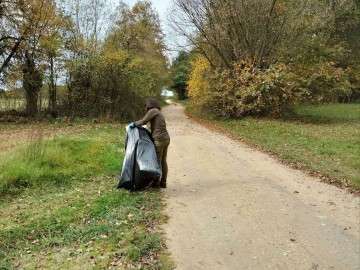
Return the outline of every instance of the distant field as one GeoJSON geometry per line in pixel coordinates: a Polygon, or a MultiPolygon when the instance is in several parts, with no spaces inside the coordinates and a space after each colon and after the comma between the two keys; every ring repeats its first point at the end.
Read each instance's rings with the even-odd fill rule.
{"type": "Polygon", "coordinates": [[[15,110],[24,109],[26,105],[25,99],[8,99],[0,98],[0,111],[13,110],[15,110]]]}
{"type": "Polygon", "coordinates": [[[229,132],[229,133],[246,141],[259,146],[272,152],[291,163],[297,164],[298,167],[307,168],[315,173],[318,172],[342,183],[347,182],[349,186],[360,191],[360,104],[328,104],[319,106],[304,106],[297,108],[293,114],[283,119],[247,118],[240,120],[230,120],[218,121],[212,120],[212,122],[229,132]]]}
{"type": "MultiPolygon", "coordinates": [[[[19,110],[25,110],[26,106],[26,101],[25,99],[17,98],[0,98],[0,111],[19,110]]],[[[49,100],[45,98],[44,98],[40,101],[38,103],[39,107],[43,108],[47,108],[49,100]]]]}

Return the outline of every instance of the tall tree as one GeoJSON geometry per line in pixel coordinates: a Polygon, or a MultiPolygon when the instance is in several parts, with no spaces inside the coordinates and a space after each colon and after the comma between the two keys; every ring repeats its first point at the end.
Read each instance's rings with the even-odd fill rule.
{"type": "Polygon", "coordinates": [[[4,74],[14,58],[19,49],[20,45],[25,41],[30,33],[30,27],[22,26],[21,20],[23,12],[25,8],[25,4],[20,2],[4,0],[0,2],[0,17],[1,21],[0,28],[0,55],[3,61],[0,67],[0,76],[4,77],[4,74]]]}
{"type": "Polygon", "coordinates": [[[174,0],[175,8],[171,16],[171,24],[175,32],[187,38],[194,47],[208,59],[213,66],[230,68],[233,62],[244,61],[251,63],[259,67],[266,67],[275,62],[282,56],[283,48],[291,48],[292,42],[302,37],[301,33],[308,26],[305,21],[309,19],[309,14],[316,15],[312,8],[316,6],[308,0],[250,0],[246,1],[224,0],[174,0]]]}
{"type": "Polygon", "coordinates": [[[165,47],[162,29],[161,29],[159,17],[152,7],[151,1],[137,1],[131,9],[123,3],[119,8],[119,17],[114,28],[108,38],[106,46],[111,47],[117,50],[125,50],[131,55],[140,57],[146,61],[153,78],[159,86],[163,86],[164,82],[167,77],[167,59],[165,56],[165,47]]]}
{"type": "Polygon", "coordinates": [[[113,21],[114,12],[112,11],[113,1],[111,0],[57,0],[62,8],[63,12],[73,19],[74,25],[73,40],[79,44],[86,45],[82,47],[83,52],[81,53],[86,57],[98,53],[99,45],[109,31],[113,21]]]}
{"type": "Polygon", "coordinates": [[[67,105],[69,110],[72,111],[76,110],[76,105],[74,101],[76,98],[76,89],[74,89],[74,81],[79,74],[79,66],[85,65],[92,57],[98,57],[101,52],[101,48],[103,41],[109,33],[115,19],[114,18],[113,6],[114,2],[110,0],[58,0],[63,11],[66,14],[73,20],[73,31],[68,33],[66,45],[67,53],[65,56],[66,75],[67,97],[67,105]]]}
{"type": "Polygon", "coordinates": [[[190,57],[190,53],[188,53],[184,51],[180,51],[178,55],[174,60],[172,63],[173,82],[172,87],[176,92],[180,100],[183,100],[187,98],[187,90],[189,77],[191,70],[190,57]]]}
{"type": "Polygon", "coordinates": [[[152,7],[151,1],[137,1],[133,7],[129,8],[126,4],[122,3],[119,7],[119,18],[109,38],[118,48],[125,50],[131,53],[146,55],[154,53],[163,54],[164,48],[163,34],[161,29],[159,17],[152,7]]]}
{"type": "Polygon", "coordinates": [[[164,85],[167,73],[167,63],[164,54],[164,44],[158,16],[152,7],[150,2],[144,1],[139,1],[131,8],[123,3],[119,8],[116,20],[103,45],[99,47],[96,54],[89,54],[78,60],[72,70],[69,79],[69,88],[70,92],[69,105],[75,114],[85,116],[104,116],[122,118],[134,118],[136,114],[143,111],[143,99],[147,97],[160,97],[161,89],[164,85]]]}
{"type": "Polygon", "coordinates": [[[32,116],[36,115],[38,111],[37,103],[38,99],[38,94],[42,86],[45,67],[44,62],[47,52],[43,45],[53,38],[64,25],[66,20],[56,8],[55,0],[24,0],[20,1],[6,1],[3,6],[4,13],[1,26],[3,31],[1,37],[3,50],[2,54],[4,61],[1,67],[0,72],[4,72],[5,68],[8,68],[11,62],[21,65],[21,70],[23,74],[23,86],[27,103],[27,113],[32,116]]]}

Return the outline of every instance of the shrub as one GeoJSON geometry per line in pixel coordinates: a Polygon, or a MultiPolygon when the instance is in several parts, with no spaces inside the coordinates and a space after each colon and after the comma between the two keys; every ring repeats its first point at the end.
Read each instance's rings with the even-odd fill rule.
{"type": "Polygon", "coordinates": [[[303,95],[303,101],[309,102],[315,104],[332,102],[336,102],[340,100],[344,97],[351,96],[352,94],[351,84],[349,80],[349,75],[348,71],[336,66],[331,62],[323,62],[310,65],[298,65],[295,67],[297,74],[297,79],[299,83],[299,87],[302,89],[303,95]]]}
{"type": "MultiPolygon", "coordinates": [[[[294,79],[294,75],[289,68],[281,64],[273,66],[266,70],[262,70],[244,62],[234,64],[232,69],[220,71],[210,72],[206,69],[200,70],[204,78],[208,79],[207,83],[199,81],[197,84],[191,85],[190,90],[198,94],[193,94],[194,101],[193,105],[203,111],[205,110],[218,117],[233,118],[238,118],[249,115],[256,116],[272,115],[276,116],[281,114],[288,109],[299,100],[300,95],[298,85],[294,79]],[[209,90],[206,89],[208,84],[209,90]]],[[[199,68],[193,71],[191,78],[202,77],[196,74],[199,68]]]]}
{"type": "Polygon", "coordinates": [[[69,89],[64,109],[77,116],[86,117],[104,117],[115,118],[123,120],[135,119],[143,114],[143,104],[145,99],[149,97],[160,98],[162,82],[158,80],[154,73],[151,63],[147,63],[144,58],[131,56],[127,53],[123,51],[109,52],[102,55],[87,59],[74,69],[69,85],[69,89]]]}
{"type": "Polygon", "coordinates": [[[351,66],[347,68],[347,73],[349,77],[349,81],[351,85],[351,88],[349,92],[345,93],[345,95],[340,96],[339,101],[344,102],[352,102],[356,101],[360,99],[360,63],[358,63],[351,66]]]}
{"type": "Polygon", "coordinates": [[[350,69],[346,70],[335,66],[330,62],[325,62],[309,65],[286,65],[281,63],[273,65],[266,69],[262,69],[245,62],[234,63],[231,69],[211,70],[209,63],[203,58],[199,57],[192,62],[193,69],[190,76],[189,87],[189,92],[192,99],[192,107],[205,113],[224,118],[240,118],[246,116],[268,116],[277,117],[288,112],[297,104],[301,102],[319,104],[317,103],[333,102],[345,100],[349,101],[355,99],[359,82],[356,71],[350,69]]]}

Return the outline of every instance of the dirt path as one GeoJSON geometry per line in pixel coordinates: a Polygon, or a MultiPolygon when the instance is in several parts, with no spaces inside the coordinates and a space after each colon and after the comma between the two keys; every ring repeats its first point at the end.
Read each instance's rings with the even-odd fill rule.
{"type": "Polygon", "coordinates": [[[168,187],[165,192],[169,221],[165,228],[168,248],[179,270],[214,269],[302,269],[307,270],[314,269],[360,269],[360,214],[359,199],[338,188],[321,183],[316,179],[282,165],[267,155],[251,149],[220,134],[215,133],[189,120],[185,115],[181,106],[171,105],[164,109],[171,140],[168,160],[169,164],[168,187]]]}

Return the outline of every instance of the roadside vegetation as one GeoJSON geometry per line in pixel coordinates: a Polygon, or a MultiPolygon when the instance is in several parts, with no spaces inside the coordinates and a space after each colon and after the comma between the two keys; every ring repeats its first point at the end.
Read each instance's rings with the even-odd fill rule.
{"type": "Polygon", "coordinates": [[[310,105],[297,107],[292,113],[284,117],[276,119],[272,118],[260,118],[248,117],[241,119],[229,119],[223,120],[211,118],[207,115],[194,114],[189,110],[190,114],[198,119],[205,119],[206,123],[214,125],[234,137],[252,145],[274,154],[285,162],[319,177],[326,182],[349,188],[354,191],[360,191],[360,165],[358,157],[360,156],[360,104],[328,104],[316,106],[310,105]]]}
{"type": "Polygon", "coordinates": [[[95,124],[83,123],[73,126],[63,134],[57,135],[47,133],[48,129],[53,129],[52,125],[43,125],[42,132],[29,133],[31,126],[14,126],[2,127],[0,134],[12,129],[17,137],[26,136],[24,142],[13,147],[2,150],[0,156],[0,236],[0,269],[128,269],[133,267],[137,269],[165,269],[168,261],[164,255],[160,226],[167,218],[161,213],[162,207],[161,193],[156,191],[132,192],[116,189],[124,154],[124,126],[117,124],[95,124]]]}

